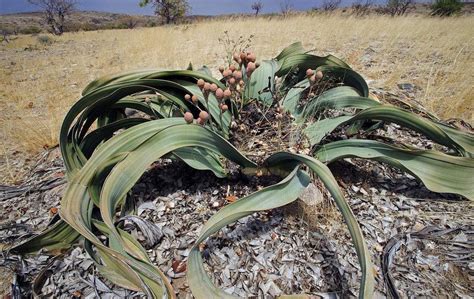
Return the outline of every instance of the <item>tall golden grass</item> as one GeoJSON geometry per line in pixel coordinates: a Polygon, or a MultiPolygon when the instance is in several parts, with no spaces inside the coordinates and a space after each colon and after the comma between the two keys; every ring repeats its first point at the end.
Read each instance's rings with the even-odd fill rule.
{"type": "MultiPolygon", "coordinates": [[[[282,49],[294,41],[302,41],[305,47],[320,55],[333,54],[345,60],[368,80],[370,86],[392,90],[397,90],[397,83],[413,83],[416,87],[416,98],[427,108],[442,118],[460,117],[472,123],[473,118],[474,80],[474,17],[470,16],[444,19],[412,16],[404,17],[373,16],[361,18],[333,15],[301,15],[285,18],[237,18],[214,20],[188,25],[139,29],[70,33],[54,38],[54,44],[42,47],[34,36],[21,36],[12,42],[0,45],[0,78],[1,136],[5,154],[14,151],[29,153],[57,143],[59,127],[65,112],[79,98],[81,89],[91,80],[106,74],[144,68],[172,69],[185,68],[190,61],[195,66],[206,65],[215,69],[224,62],[225,53],[224,45],[217,41],[226,30],[232,38],[254,36],[251,48],[261,60],[273,57],[282,49]]],[[[6,166],[6,156],[1,162],[6,166]]]]}

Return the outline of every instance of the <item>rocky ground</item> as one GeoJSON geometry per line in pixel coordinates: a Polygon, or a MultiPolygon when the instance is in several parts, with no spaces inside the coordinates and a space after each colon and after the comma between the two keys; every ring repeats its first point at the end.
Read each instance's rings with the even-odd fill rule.
{"type": "MultiPolygon", "coordinates": [[[[474,263],[472,256],[474,245],[473,204],[459,197],[432,193],[410,176],[383,164],[351,159],[330,165],[361,226],[375,265],[377,297],[385,297],[397,291],[402,298],[429,297],[469,298],[473,295],[474,263]]],[[[284,294],[310,294],[324,298],[347,298],[357,296],[360,273],[356,254],[343,220],[328,195],[316,182],[296,203],[274,210],[255,214],[225,228],[207,241],[204,254],[208,272],[212,274],[214,282],[229,293],[242,297],[271,298],[284,294]]],[[[192,298],[185,277],[187,255],[205,221],[222,207],[278,180],[274,177],[250,178],[233,171],[228,179],[218,179],[206,172],[197,172],[180,163],[163,160],[155,164],[134,188],[130,198],[136,209],[136,216],[123,219],[124,227],[140,240],[153,260],[170,279],[179,298],[192,298]]],[[[14,298],[33,293],[40,297],[55,298],[121,298],[138,294],[113,286],[98,274],[91,260],[79,245],[66,252],[57,252],[55,258],[41,253],[32,257],[22,258],[3,252],[0,258],[1,293],[14,298]]],[[[58,148],[40,153],[22,186],[0,186],[0,246],[4,249],[44,229],[58,212],[60,198],[65,186],[64,170],[58,148]]],[[[431,148],[433,144],[414,133],[389,125],[384,131],[380,130],[372,134],[392,136],[422,148],[431,148]]],[[[265,155],[265,148],[272,145],[265,139],[252,139],[251,143],[234,140],[255,155],[265,155]]]]}

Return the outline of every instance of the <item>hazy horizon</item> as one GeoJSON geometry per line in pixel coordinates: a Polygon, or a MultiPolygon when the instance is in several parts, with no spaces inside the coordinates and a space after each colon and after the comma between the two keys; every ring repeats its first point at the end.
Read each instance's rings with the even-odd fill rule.
{"type": "MultiPolygon", "coordinates": [[[[234,0],[188,0],[191,7],[190,15],[215,15],[239,13],[252,13],[251,4],[256,0],[242,0],[238,1],[234,0]]],[[[153,10],[152,6],[142,7],[138,6],[139,0],[78,0],[77,9],[85,11],[95,11],[115,13],[120,13],[144,15],[153,15],[153,10]]],[[[37,6],[31,4],[26,0],[0,0],[0,14],[8,14],[26,12],[34,12],[39,10],[37,6]]],[[[323,0],[291,0],[294,10],[307,10],[312,8],[321,6],[323,0]]],[[[281,11],[280,3],[284,1],[272,0],[262,0],[263,6],[262,13],[272,13],[281,11]]],[[[351,4],[353,0],[343,0],[341,6],[346,6],[351,4]]],[[[380,0],[376,0],[375,3],[383,3],[386,1],[380,0]]]]}

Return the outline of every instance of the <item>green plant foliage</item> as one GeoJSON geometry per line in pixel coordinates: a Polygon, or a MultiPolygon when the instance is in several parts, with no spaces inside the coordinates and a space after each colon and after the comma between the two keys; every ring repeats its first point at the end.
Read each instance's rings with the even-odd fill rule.
{"type": "Polygon", "coordinates": [[[65,117],[60,134],[60,145],[67,171],[69,183],[61,203],[61,219],[41,234],[13,247],[11,251],[17,254],[31,254],[41,249],[52,250],[70,247],[80,239],[102,275],[117,285],[142,292],[153,298],[174,298],[174,292],[166,276],[150,260],[140,243],[116,225],[118,211],[124,212],[127,194],[154,161],[164,157],[183,161],[196,170],[208,170],[218,177],[226,177],[226,161],[234,162],[245,175],[276,175],[282,178],[281,182],[258,191],[224,207],[206,222],[188,257],[187,279],[195,298],[226,298],[231,296],[213,284],[205,270],[199,247],[209,237],[227,225],[255,212],[277,208],[295,201],[314,176],[319,178],[330,193],[346,223],[356,250],[362,273],[359,298],[372,298],[374,289],[374,271],[360,227],[329,168],[324,164],[348,157],[377,160],[412,174],[434,192],[453,193],[474,200],[474,192],[471,175],[474,170],[474,139],[472,135],[396,107],[383,104],[369,97],[368,87],[363,77],[342,61],[332,56],[321,57],[306,53],[300,43],[295,43],[282,51],[276,58],[258,63],[253,53],[235,53],[234,65],[221,69],[222,79],[212,78],[208,69],[171,71],[141,71],[104,77],[90,83],[65,117]],[[314,149],[312,156],[282,152],[274,153],[260,165],[249,159],[230,143],[232,121],[238,120],[240,111],[251,103],[265,108],[278,106],[278,112],[293,116],[314,149]],[[375,125],[382,129],[384,123],[395,123],[419,133],[447,148],[444,152],[358,139],[321,143],[327,134],[333,134],[336,128],[363,131],[375,125]],[[338,111],[335,117],[328,116],[327,111],[338,111]],[[137,111],[135,116],[129,117],[130,110],[137,111]]]}
{"type": "Polygon", "coordinates": [[[462,9],[463,5],[463,3],[459,0],[437,0],[432,4],[431,8],[432,10],[431,15],[444,16],[451,16],[460,13],[462,9]]]}

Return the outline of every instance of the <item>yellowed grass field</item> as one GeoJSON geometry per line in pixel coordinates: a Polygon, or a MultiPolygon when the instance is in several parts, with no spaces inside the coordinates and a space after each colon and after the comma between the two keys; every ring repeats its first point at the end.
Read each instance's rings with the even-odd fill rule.
{"type": "Polygon", "coordinates": [[[66,111],[79,98],[81,90],[89,81],[106,74],[144,68],[172,69],[186,67],[190,61],[196,66],[205,64],[214,69],[224,62],[224,46],[217,41],[227,29],[231,37],[254,35],[252,49],[257,53],[259,60],[274,57],[284,47],[295,41],[302,41],[305,47],[320,55],[333,54],[345,60],[368,80],[370,86],[390,90],[397,90],[396,83],[411,83],[417,86],[416,97],[427,108],[443,118],[460,117],[472,123],[474,102],[474,16],[441,19],[415,16],[395,18],[384,16],[374,16],[363,18],[336,16],[300,16],[285,18],[228,19],[181,26],[90,32],[68,33],[60,37],[53,37],[53,45],[43,46],[38,43],[37,37],[22,36],[8,44],[0,44],[0,99],[1,115],[0,120],[3,157],[0,165],[3,176],[15,177],[15,170],[11,163],[13,152],[29,155],[44,147],[56,144],[60,124],[66,111]]]}

